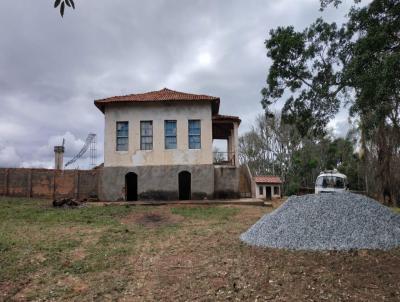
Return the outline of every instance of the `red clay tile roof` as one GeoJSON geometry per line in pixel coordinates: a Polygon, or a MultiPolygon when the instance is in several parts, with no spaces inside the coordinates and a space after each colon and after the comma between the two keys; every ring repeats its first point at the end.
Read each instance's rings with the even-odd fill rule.
{"type": "Polygon", "coordinates": [[[268,183],[275,184],[281,184],[282,182],[282,181],[279,176],[255,176],[253,178],[256,183],[263,183],[270,184],[268,183]]]}
{"type": "Polygon", "coordinates": [[[158,91],[153,91],[145,93],[132,94],[128,95],[111,97],[94,101],[95,105],[104,113],[104,106],[109,104],[116,103],[148,102],[181,101],[208,101],[212,102],[213,112],[215,114],[217,114],[219,109],[220,98],[206,95],[192,94],[170,90],[170,89],[165,88],[158,91]]]}
{"type": "Polygon", "coordinates": [[[212,117],[213,121],[231,121],[238,122],[239,124],[241,123],[241,119],[237,116],[222,115],[218,114],[212,117]]]}

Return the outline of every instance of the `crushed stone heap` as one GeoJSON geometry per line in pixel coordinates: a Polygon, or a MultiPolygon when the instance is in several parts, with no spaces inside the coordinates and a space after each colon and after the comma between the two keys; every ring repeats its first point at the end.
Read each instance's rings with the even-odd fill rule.
{"type": "Polygon", "coordinates": [[[300,250],[335,250],[368,249],[386,250],[400,246],[400,215],[393,212],[373,199],[361,195],[350,193],[333,193],[316,195],[292,196],[281,206],[271,213],[265,215],[248,230],[240,236],[241,240],[250,245],[264,247],[300,250]]]}

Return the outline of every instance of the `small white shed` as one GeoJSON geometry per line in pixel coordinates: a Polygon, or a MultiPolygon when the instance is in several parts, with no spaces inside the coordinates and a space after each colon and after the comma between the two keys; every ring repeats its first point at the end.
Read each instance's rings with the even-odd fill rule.
{"type": "Polygon", "coordinates": [[[254,190],[255,196],[253,196],[257,198],[268,199],[272,199],[279,198],[281,197],[282,181],[279,176],[257,176],[253,177],[253,183],[255,187],[254,190]]]}

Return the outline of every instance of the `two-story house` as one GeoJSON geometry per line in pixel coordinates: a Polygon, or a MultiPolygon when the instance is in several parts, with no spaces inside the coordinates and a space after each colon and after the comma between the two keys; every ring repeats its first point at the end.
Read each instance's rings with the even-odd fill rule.
{"type": "Polygon", "coordinates": [[[238,128],[241,121],[238,117],[219,115],[220,98],[216,97],[174,91],[166,89],[144,93],[112,97],[95,101],[95,105],[104,113],[105,119],[104,146],[104,165],[101,183],[101,198],[107,200],[163,200],[216,198],[223,197],[237,197],[239,193],[238,128]],[[213,151],[213,139],[227,139],[227,152],[214,156],[213,151]]]}

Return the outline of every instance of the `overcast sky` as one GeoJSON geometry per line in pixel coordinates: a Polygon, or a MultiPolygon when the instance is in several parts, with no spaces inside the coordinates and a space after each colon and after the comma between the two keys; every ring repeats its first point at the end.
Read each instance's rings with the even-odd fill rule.
{"type": "MultiPolygon", "coordinates": [[[[103,162],[103,115],[93,104],[94,99],[117,95],[156,90],[166,87],[186,92],[202,93],[221,97],[221,114],[239,115],[242,120],[240,133],[247,131],[256,116],[262,112],[260,91],[264,84],[270,62],[267,58],[264,43],[270,30],[278,26],[293,25],[300,31],[321,15],[327,20],[341,23],[350,3],[337,9],[329,9],[321,14],[318,0],[266,0],[262,1],[168,0],[135,1],[131,0],[75,0],[76,10],[67,9],[63,20],[53,6],[54,0],[35,1],[17,0],[1,0],[0,12],[0,167],[53,167],[53,146],[66,139],[66,158],[70,157],[79,151],[88,133],[93,132],[98,135],[98,163],[103,162]]],[[[345,114],[340,114],[332,124],[337,135],[343,135],[347,129],[347,119],[345,114]]],[[[80,168],[87,168],[87,160],[82,160],[78,163],[80,168]]]]}

